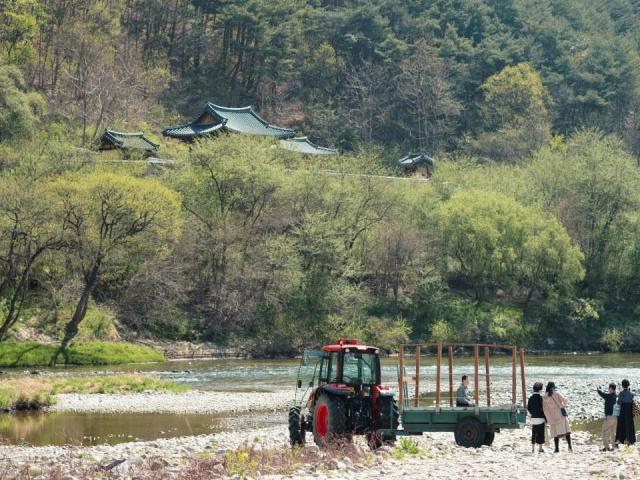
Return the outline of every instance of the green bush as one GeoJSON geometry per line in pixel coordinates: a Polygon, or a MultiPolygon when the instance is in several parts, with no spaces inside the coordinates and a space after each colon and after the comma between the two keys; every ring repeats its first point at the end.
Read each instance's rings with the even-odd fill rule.
{"type": "MultiPolygon", "coordinates": [[[[69,348],[68,365],[100,365],[163,361],[165,359],[163,353],[145,346],[122,342],[90,342],[74,344],[69,348]]],[[[5,342],[0,344],[0,367],[20,367],[47,366],[59,345],[45,345],[32,342],[5,342]]]]}
{"type": "Polygon", "coordinates": [[[600,338],[600,343],[602,347],[605,351],[612,352],[619,352],[624,345],[623,340],[623,336],[621,331],[615,328],[612,328],[604,330],[600,338]]]}

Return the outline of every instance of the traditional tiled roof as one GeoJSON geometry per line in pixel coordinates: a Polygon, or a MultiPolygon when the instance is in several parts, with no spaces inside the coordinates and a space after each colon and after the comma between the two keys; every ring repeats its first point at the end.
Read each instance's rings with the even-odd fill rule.
{"type": "Polygon", "coordinates": [[[163,131],[165,135],[186,140],[211,134],[221,129],[234,132],[262,136],[269,136],[281,138],[289,138],[294,136],[294,131],[290,129],[272,125],[260,117],[250,106],[238,108],[222,107],[209,102],[201,114],[191,123],[175,127],[168,128],[163,131]]]}
{"type": "Polygon", "coordinates": [[[268,136],[273,136],[283,138],[292,138],[296,133],[290,129],[272,125],[260,117],[250,106],[238,108],[222,107],[209,102],[206,107],[208,112],[222,120],[226,120],[225,128],[231,131],[255,135],[268,136]]]}
{"type": "Polygon", "coordinates": [[[125,132],[119,132],[107,129],[101,137],[101,149],[117,148],[118,149],[137,149],[144,150],[148,152],[155,152],[158,148],[160,146],[152,142],[144,136],[144,133],[140,132],[129,133],[125,132]]]}
{"type": "Polygon", "coordinates": [[[337,150],[325,147],[321,147],[316,145],[309,140],[308,137],[296,137],[290,139],[280,140],[280,145],[284,148],[288,150],[300,153],[314,155],[333,155],[338,153],[337,150]]]}
{"type": "Polygon", "coordinates": [[[416,167],[421,164],[425,164],[428,170],[434,167],[435,162],[432,158],[423,153],[410,153],[399,160],[400,165],[410,168],[412,167],[416,167]]]}

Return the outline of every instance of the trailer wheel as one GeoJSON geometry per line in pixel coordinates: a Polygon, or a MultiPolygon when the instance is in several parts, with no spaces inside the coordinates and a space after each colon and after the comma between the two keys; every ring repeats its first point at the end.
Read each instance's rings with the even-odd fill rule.
{"type": "Polygon", "coordinates": [[[289,412],[289,429],[290,443],[292,447],[304,445],[305,441],[305,432],[302,421],[301,408],[299,407],[292,407],[289,412]]]}
{"type": "Polygon", "coordinates": [[[313,412],[313,434],[315,443],[319,446],[322,447],[333,440],[341,438],[350,440],[350,436],[346,431],[346,421],[345,404],[343,400],[339,398],[325,394],[322,394],[316,401],[313,412]]]}
{"type": "Polygon", "coordinates": [[[458,445],[467,448],[478,448],[482,446],[485,440],[486,428],[484,424],[476,417],[466,417],[461,419],[456,426],[455,433],[455,440],[458,445]]]}
{"type": "Polygon", "coordinates": [[[495,437],[495,432],[493,432],[487,431],[484,438],[483,445],[490,446],[493,444],[495,437]]]}

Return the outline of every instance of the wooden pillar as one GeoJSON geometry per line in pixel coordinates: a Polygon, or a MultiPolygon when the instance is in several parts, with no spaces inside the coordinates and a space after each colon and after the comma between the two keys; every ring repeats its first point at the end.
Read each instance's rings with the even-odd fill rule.
{"type": "Polygon", "coordinates": [[[415,396],[414,403],[415,407],[419,407],[419,389],[420,367],[420,362],[421,348],[419,345],[415,347],[415,396]]]}
{"type": "Polygon", "coordinates": [[[515,406],[516,404],[516,386],[517,382],[516,377],[516,347],[513,347],[512,350],[512,405],[515,406]]]}
{"type": "Polygon", "coordinates": [[[403,410],[404,404],[404,388],[403,384],[404,380],[404,345],[400,345],[399,354],[399,373],[398,377],[399,391],[399,406],[400,410],[403,410]]]}
{"type": "Polygon", "coordinates": [[[442,348],[442,344],[438,343],[437,347],[436,370],[436,411],[439,412],[441,399],[441,366],[442,348]]]}
{"type": "Polygon", "coordinates": [[[475,396],[474,394],[475,400],[475,406],[478,407],[479,405],[479,347],[476,343],[474,346],[474,380],[475,396]]]}
{"type": "Polygon", "coordinates": [[[486,382],[487,407],[491,407],[491,392],[490,371],[490,364],[489,360],[490,350],[488,346],[485,346],[484,349],[485,374],[486,382]]]}
{"type": "Polygon", "coordinates": [[[448,349],[448,355],[449,377],[449,396],[450,406],[454,406],[453,399],[453,346],[449,344],[448,349]]]}
{"type": "Polygon", "coordinates": [[[520,362],[521,376],[522,390],[523,406],[527,406],[527,398],[525,373],[524,358],[524,349],[520,349],[520,362]]]}

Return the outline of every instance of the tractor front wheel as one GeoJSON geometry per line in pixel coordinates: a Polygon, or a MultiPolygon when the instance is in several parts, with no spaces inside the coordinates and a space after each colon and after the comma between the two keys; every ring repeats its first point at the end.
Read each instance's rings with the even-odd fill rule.
{"type": "Polygon", "coordinates": [[[341,438],[349,439],[350,435],[346,430],[346,421],[345,402],[341,399],[327,394],[323,394],[316,400],[313,412],[313,434],[315,443],[321,447],[334,440],[341,438]]]}
{"type": "Polygon", "coordinates": [[[458,445],[467,448],[478,448],[482,446],[485,440],[486,430],[485,424],[483,424],[477,417],[466,417],[461,419],[456,426],[455,433],[455,440],[458,445]]]}
{"type": "Polygon", "coordinates": [[[289,425],[289,429],[290,443],[292,447],[304,445],[305,441],[305,431],[303,425],[301,411],[301,407],[292,407],[289,412],[289,417],[288,421],[289,425]]]}

